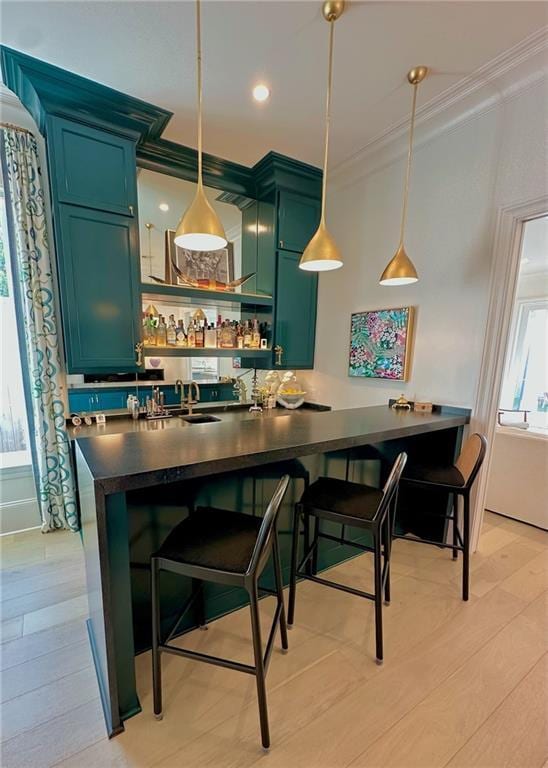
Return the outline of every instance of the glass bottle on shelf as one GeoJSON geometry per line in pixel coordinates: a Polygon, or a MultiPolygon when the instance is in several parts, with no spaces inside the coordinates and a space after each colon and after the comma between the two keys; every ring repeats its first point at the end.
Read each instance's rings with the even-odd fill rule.
{"type": "Polygon", "coordinates": [[[143,341],[145,346],[156,346],[157,342],[156,335],[156,323],[153,314],[148,314],[150,315],[145,315],[145,319],[143,325],[143,341]]]}
{"type": "Polygon", "coordinates": [[[179,319],[178,322],[176,334],[176,345],[179,347],[187,347],[187,337],[185,332],[184,323],[183,319],[179,319]]]}
{"type": "Polygon", "coordinates": [[[204,348],[205,342],[205,337],[204,326],[198,321],[195,333],[195,348],[204,348]]]}
{"type": "Polygon", "coordinates": [[[261,336],[258,324],[258,319],[254,317],[252,329],[252,334],[251,347],[255,349],[259,349],[261,336]]]}
{"type": "Polygon", "coordinates": [[[235,344],[235,334],[233,329],[230,323],[225,320],[222,325],[220,331],[220,347],[224,349],[230,349],[234,348],[235,344]]]}
{"type": "Polygon", "coordinates": [[[177,340],[177,327],[175,321],[174,315],[172,313],[169,317],[169,321],[166,334],[167,338],[167,346],[176,346],[177,340]]]}
{"type": "Polygon", "coordinates": [[[156,332],[156,338],[158,346],[167,346],[167,327],[163,315],[160,315],[156,332]]]}
{"type": "Polygon", "coordinates": [[[187,339],[187,343],[188,347],[193,348],[196,346],[195,339],[196,336],[195,331],[195,325],[192,319],[188,327],[187,339]]]}
{"type": "Polygon", "coordinates": [[[251,326],[249,321],[246,321],[244,326],[243,337],[243,347],[247,349],[251,347],[252,339],[252,331],[251,326]]]}
{"type": "Polygon", "coordinates": [[[243,328],[241,323],[237,323],[236,336],[236,347],[239,349],[243,349],[244,345],[244,341],[243,328]]]}
{"type": "Polygon", "coordinates": [[[205,348],[217,348],[217,336],[216,329],[212,323],[208,325],[205,331],[205,348]]]}

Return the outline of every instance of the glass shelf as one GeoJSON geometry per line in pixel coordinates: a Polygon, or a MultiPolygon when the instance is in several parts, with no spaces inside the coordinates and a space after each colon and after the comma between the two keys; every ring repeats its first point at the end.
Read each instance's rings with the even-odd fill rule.
{"type": "Polygon", "coordinates": [[[157,284],[153,283],[141,283],[141,293],[143,297],[168,297],[171,299],[191,299],[208,302],[216,305],[223,304],[243,304],[256,306],[269,307],[273,307],[273,301],[272,296],[262,294],[242,293],[238,293],[226,291],[215,291],[182,286],[157,284]]]}
{"type": "Polygon", "coordinates": [[[143,346],[143,355],[147,357],[229,357],[256,358],[268,358],[272,353],[271,349],[266,349],[210,348],[183,347],[143,346]]]}

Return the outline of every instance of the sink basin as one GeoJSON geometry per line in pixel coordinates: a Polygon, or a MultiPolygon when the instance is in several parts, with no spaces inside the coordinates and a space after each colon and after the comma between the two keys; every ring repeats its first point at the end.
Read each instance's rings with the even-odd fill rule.
{"type": "Polygon", "coordinates": [[[218,417],[207,414],[194,414],[192,415],[181,416],[182,420],[190,424],[202,424],[222,421],[218,417]]]}

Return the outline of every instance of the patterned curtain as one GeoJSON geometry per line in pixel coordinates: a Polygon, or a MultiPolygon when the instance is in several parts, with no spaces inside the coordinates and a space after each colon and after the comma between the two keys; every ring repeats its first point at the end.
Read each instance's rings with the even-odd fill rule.
{"type": "Polygon", "coordinates": [[[28,423],[32,443],[43,532],[63,528],[78,530],[79,526],[72,469],[62,393],[62,373],[51,261],[48,241],[45,199],[36,141],[31,133],[9,128],[2,128],[2,141],[6,199],[14,249],[14,282],[24,341],[21,350],[23,369],[27,371],[32,413],[28,423]]]}

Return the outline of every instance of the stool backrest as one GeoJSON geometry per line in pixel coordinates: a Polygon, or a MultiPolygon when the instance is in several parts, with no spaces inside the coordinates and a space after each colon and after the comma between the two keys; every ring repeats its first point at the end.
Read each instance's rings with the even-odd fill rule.
{"type": "Polygon", "coordinates": [[[392,502],[396,495],[398,488],[401,476],[407,460],[407,455],[405,452],[401,452],[397,457],[383,488],[383,498],[381,504],[383,509],[392,502]]]}
{"type": "Polygon", "coordinates": [[[479,433],[473,433],[466,441],[456,462],[456,466],[463,477],[466,487],[471,487],[480,469],[484,459],[487,446],[487,441],[485,436],[479,433]]]}
{"type": "Polygon", "coordinates": [[[290,479],[289,475],[284,475],[280,480],[272,497],[267,507],[257,538],[248,570],[248,573],[252,573],[256,569],[258,565],[269,552],[269,546],[272,540],[272,536],[275,531],[276,522],[283,498],[286,492],[290,479]]]}

